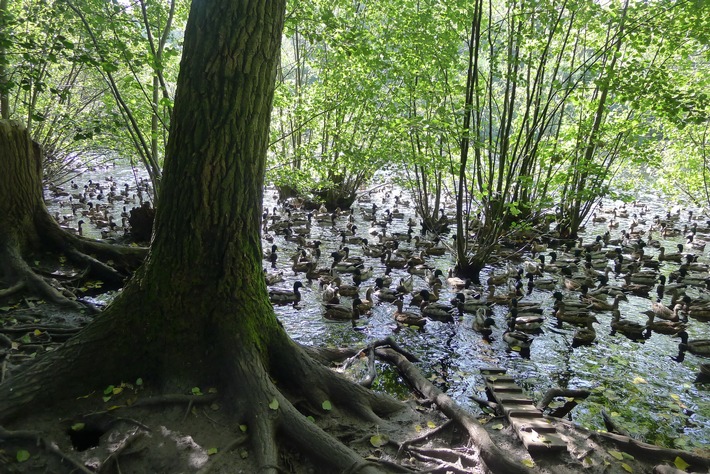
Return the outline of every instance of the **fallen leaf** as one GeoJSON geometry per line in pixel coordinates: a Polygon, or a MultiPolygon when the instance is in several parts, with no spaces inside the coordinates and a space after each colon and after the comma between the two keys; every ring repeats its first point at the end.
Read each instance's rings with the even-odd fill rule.
{"type": "Polygon", "coordinates": [[[269,404],[269,408],[273,410],[278,410],[279,406],[279,404],[278,400],[274,398],[269,404]]]}
{"type": "Polygon", "coordinates": [[[325,400],[322,404],[322,409],[326,411],[328,411],[332,410],[332,405],[330,401],[329,400],[325,400]]]}
{"type": "Polygon", "coordinates": [[[638,376],[633,379],[632,383],[637,384],[647,384],[648,382],[644,379],[642,377],[638,377],[638,376]]]}
{"type": "Polygon", "coordinates": [[[208,449],[207,452],[208,455],[213,455],[218,453],[218,448],[214,447],[208,449]]]}
{"type": "Polygon", "coordinates": [[[609,454],[618,460],[623,460],[623,455],[621,452],[613,450],[611,450],[610,449],[609,454]]]}
{"type": "Polygon", "coordinates": [[[675,466],[680,470],[684,471],[690,466],[685,460],[678,456],[677,456],[674,461],[675,466]]]}
{"type": "Polygon", "coordinates": [[[18,462],[23,462],[27,461],[30,457],[30,453],[26,450],[18,450],[16,454],[16,458],[18,462]]]}
{"type": "Polygon", "coordinates": [[[623,469],[627,471],[628,472],[632,473],[633,472],[633,468],[627,464],[626,463],[622,463],[621,465],[623,469]]]}
{"type": "Polygon", "coordinates": [[[383,434],[377,434],[379,435],[374,435],[370,437],[370,442],[373,446],[378,448],[387,444],[389,440],[387,436],[383,434]]]}
{"type": "Polygon", "coordinates": [[[531,468],[535,466],[535,462],[529,459],[525,459],[521,461],[523,465],[524,465],[531,468]]]}
{"type": "Polygon", "coordinates": [[[502,423],[498,423],[491,426],[491,429],[498,430],[499,430],[503,429],[504,425],[502,423]]]}

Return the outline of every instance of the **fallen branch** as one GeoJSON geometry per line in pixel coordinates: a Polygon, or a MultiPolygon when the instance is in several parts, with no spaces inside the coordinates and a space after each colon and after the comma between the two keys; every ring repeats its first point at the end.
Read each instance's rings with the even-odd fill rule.
{"type": "Polygon", "coordinates": [[[559,429],[565,428],[586,434],[586,436],[600,443],[606,441],[615,444],[622,451],[628,452],[638,457],[642,457],[648,461],[662,462],[677,457],[681,457],[685,462],[689,463],[692,470],[706,470],[710,469],[710,458],[689,451],[685,451],[671,448],[664,448],[637,440],[627,436],[612,433],[593,431],[563,419],[546,416],[546,418],[552,420],[559,429]]]}
{"type": "Polygon", "coordinates": [[[617,423],[613,421],[610,415],[604,410],[602,410],[601,413],[603,420],[605,426],[608,432],[618,434],[624,436],[631,437],[630,433],[620,427],[617,423]]]}
{"type": "Polygon", "coordinates": [[[483,462],[489,470],[495,473],[516,474],[530,473],[530,471],[521,464],[511,459],[493,442],[487,432],[474,417],[455,402],[447,395],[437,388],[421,374],[420,370],[398,352],[390,349],[381,348],[376,350],[379,357],[396,365],[413,386],[426,397],[434,401],[445,415],[461,424],[467,431],[483,462]]]}
{"type": "MultiPolygon", "coordinates": [[[[590,391],[585,390],[567,389],[559,388],[550,388],[543,396],[536,406],[537,410],[544,410],[554,399],[558,397],[586,399],[590,395],[590,391]]],[[[558,416],[564,416],[563,414],[558,416]]]]}

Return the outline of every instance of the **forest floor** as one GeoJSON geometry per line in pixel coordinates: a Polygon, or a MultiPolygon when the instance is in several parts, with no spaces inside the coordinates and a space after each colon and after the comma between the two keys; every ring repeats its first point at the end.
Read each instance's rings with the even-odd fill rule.
{"type": "MultiPolygon", "coordinates": [[[[186,387],[184,392],[170,395],[158,393],[140,381],[117,381],[114,385],[71,401],[49,406],[44,410],[25,414],[20,422],[2,427],[0,433],[0,473],[65,473],[74,472],[131,473],[253,473],[258,471],[246,428],[231,416],[229,402],[206,387],[186,387]]],[[[410,408],[376,426],[335,413],[312,420],[365,458],[379,462],[384,472],[425,472],[484,473],[475,448],[470,446],[467,432],[457,423],[449,422],[436,407],[412,393],[407,403],[410,408]]],[[[553,421],[558,433],[568,446],[568,451],[530,456],[504,416],[476,414],[492,439],[507,455],[536,472],[558,474],[582,472],[594,474],[668,472],[709,472],[710,460],[707,453],[684,453],[652,447],[623,436],[588,431],[563,420],[553,421]],[[693,464],[693,455],[705,456],[705,465],[693,464]]],[[[38,351],[51,350],[89,321],[89,317],[82,314],[56,310],[27,300],[21,309],[0,308],[0,343],[3,379],[22,368],[19,362],[31,360],[38,351]]],[[[288,440],[281,440],[283,446],[281,464],[283,472],[304,473],[329,472],[301,454],[288,440]]]]}

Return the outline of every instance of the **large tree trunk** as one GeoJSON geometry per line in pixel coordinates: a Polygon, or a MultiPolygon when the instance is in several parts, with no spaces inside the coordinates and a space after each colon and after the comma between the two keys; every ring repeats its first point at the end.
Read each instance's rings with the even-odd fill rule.
{"type": "Polygon", "coordinates": [[[145,253],[144,249],[120,247],[80,238],[64,231],[48,213],[42,197],[42,153],[38,144],[32,140],[27,130],[20,124],[6,120],[0,120],[0,289],[0,299],[19,292],[35,293],[54,303],[70,307],[81,308],[68,291],[59,291],[34,272],[27,262],[33,254],[50,250],[63,253],[76,264],[91,270],[94,277],[121,285],[130,271],[139,265],[145,253]],[[89,253],[112,260],[117,264],[117,268],[113,268],[88,255],[89,253]]]}

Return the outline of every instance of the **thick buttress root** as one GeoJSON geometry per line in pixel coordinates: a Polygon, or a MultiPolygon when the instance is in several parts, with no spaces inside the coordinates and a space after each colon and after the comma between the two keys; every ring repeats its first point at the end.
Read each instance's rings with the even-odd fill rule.
{"type": "MultiPolygon", "coordinates": [[[[79,238],[61,229],[47,213],[46,218],[37,219],[42,223],[38,225],[41,242],[47,249],[55,249],[64,254],[68,260],[78,267],[87,269],[83,272],[84,277],[92,277],[113,286],[120,287],[130,275],[140,264],[147,253],[146,248],[120,246],[79,238]],[[112,263],[116,268],[89,254],[91,253],[101,257],[112,263]],[[41,222],[47,219],[52,222],[41,222]]],[[[19,247],[12,239],[7,239],[0,250],[0,263],[4,263],[4,280],[10,283],[8,287],[0,290],[0,298],[4,298],[23,291],[30,293],[59,306],[76,310],[86,309],[93,310],[91,305],[79,303],[74,295],[68,289],[55,287],[31,268],[21,253],[19,247]]],[[[40,212],[46,213],[45,209],[40,212]]]]}

